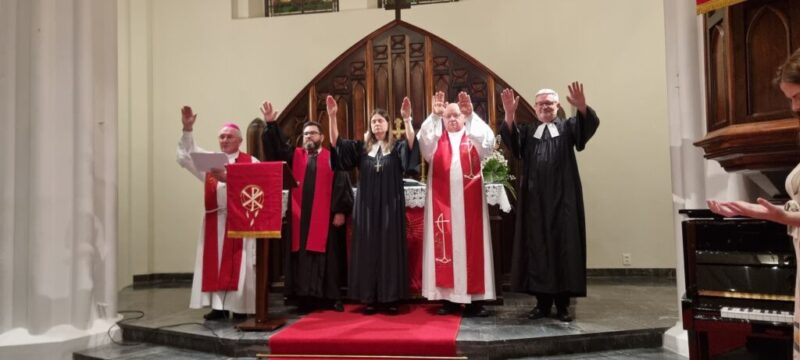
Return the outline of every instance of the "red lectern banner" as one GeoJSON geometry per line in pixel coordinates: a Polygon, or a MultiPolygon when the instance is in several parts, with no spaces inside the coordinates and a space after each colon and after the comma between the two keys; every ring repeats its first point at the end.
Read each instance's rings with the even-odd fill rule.
{"type": "Polygon", "coordinates": [[[227,236],[234,238],[252,237],[267,238],[281,238],[281,221],[283,166],[282,162],[261,162],[263,163],[231,164],[227,166],[227,236]]]}

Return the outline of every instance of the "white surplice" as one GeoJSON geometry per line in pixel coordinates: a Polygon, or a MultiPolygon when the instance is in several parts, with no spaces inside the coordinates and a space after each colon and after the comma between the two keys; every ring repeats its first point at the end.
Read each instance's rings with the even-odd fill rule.
{"type": "MultiPolygon", "coordinates": [[[[202,292],[203,253],[205,236],[204,231],[206,224],[202,224],[196,251],[196,258],[191,293],[190,308],[197,308],[210,307],[217,310],[227,310],[237,313],[251,314],[255,313],[255,261],[256,247],[254,238],[244,238],[237,291],[202,292]]],[[[205,184],[206,173],[196,170],[190,155],[191,152],[207,152],[196,146],[191,132],[183,132],[177,151],[177,160],[180,165],[185,168],[205,184]]],[[[217,214],[217,236],[218,254],[222,254],[226,221],[227,208],[226,183],[218,181],[217,190],[217,203],[219,207],[217,214]]],[[[239,152],[228,154],[228,163],[233,163],[238,156],[239,152]]],[[[254,156],[252,162],[260,162],[254,156]]],[[[222,261],[220,256],[218,261],[222,261]]],[[[203,193],[199,192],[199,196],[203,193]]]]}
{"type": "MultiPolygon", "coordinates": [[[[464,208],[463,177],[460,161],[460,143],[465,132],[482,160],[492,153],[495,140],[494,133],[488,125],[474,113],[461,131],[453,133],[444,132],[449,135],[452,148],[452,158],[450,174],[452,241],[454,288],[441,288],[436,286],[435,275],[435,266],[432,195],[431,186],[433,165],[432,160],[437,148],[439,140],[443,133],[443,125],[441,117],[431,115],[423,122],[417,135],[417,140],[422,156],[431,166],[429,167],[424,222],[422,273],[422,295],[430,300],[447,300],[452,302],[465,304],[473,301],[495,299],[495,290],[489,217],[485,194],[485,187],[482,187],[483,241],[484,262],[483,266],[485,290],[483,294],[467,294],[467,282],[464,208]]],[[[475,172],[482,172],[479,168],[475,172]]]]}

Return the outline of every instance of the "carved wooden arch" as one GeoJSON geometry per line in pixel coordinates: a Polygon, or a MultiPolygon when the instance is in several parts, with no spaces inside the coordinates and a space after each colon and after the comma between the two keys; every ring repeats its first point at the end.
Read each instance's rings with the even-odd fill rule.
{"type": "MultiPolygon", "coordinates": [[[[417,129],[430,112],[430,99],[435,91],[445,92],[449,101],[455,101],[458,92],[463,90],[470,93],[475,112],[496,129],[505,116],[500,98],[501,90],[511,87],[488,68],[460,49],[435,35],[401,20],[394,20],[361,39],[335,59],[310,81],[290,102],[277,118],[279,126],[295,145],[300,145],[303,123],[312,120],[320,122],[326,135],[328,127],[325,99],[330,93],[338,100],[338,123],[340,136],[351,139],[361,139],[367,125],[369,115],[374,108],[385,108],[392,118],[397,119],[402,98],[408,95],[412,102],[414,125],[417,129]]],[[[499,214],[493,209],[492,232],[495,273],[498,279],[507,279],[510,268],[510,257],[514,214],[499,214]]],[[[278,287],[283,275],[283,242],[270,242],[270,282],[278,287]]],[[[255,120],[248,130],[248,149],[261,149],[261,137],[257,136],[264,128],[263,122],[255,120]]],[[[528,122],[535,118],[533,107],[521,97],[516,116],[518,122],[528,122]]],[[[518,172],[519,162],[510,157],[504,148],[512,172],[518,172]]],[[[325,146],[329,146],[327,136],[325,146]]]]}
{"type": "Polygon", "coordinates": [[[763,89],[756,85],[770,87],[775,74],[775,69],[787,59],[792,53],[791,42],[791,31],[787,16],[776,8],[767,5],[756,10],[752,18],[746,25],[745,33],[747,77],[747,105],[746,114],[754,119],[779,117],[786,112],[785,105],[786,101],[782,94],[774,88],[763,89]],[[766,39],[770,39],[772,47],[777,51],[765,52],[761,47],[766,39]],[[766,91],[758,95],[756,91],[766,91]]]}
{"type": "MultiPolygon", "coordinates": [[[[285,134],[297,144],[301,141],[302,124],[310,120],[319,121],[327,135],[328,127],[325,99],[329,94],[336,98],[339,106],[338,119],[339,132],[344,138],[361,139],[366,130],[369,115],[374,108],[385,108],[393,119],[399,118],[399,108],[403,98],[408,95],[412,102],[414,125],[417,129],[430,111],[430,98],[435,91],[445,92],[449,101],[455,101],[458,91],[467,91],[471,96],[475,111],[494,128],[504,117],[500,92],[509,85],[485,66],[455,46],[433,34],[401,20],[394,20],[363,38],[335,59],[307,84],[287,106],[277,120],[285,134]]],[[[523,121],[534,118],[533,108],[522,98],[516,116],[523,121]]]]}

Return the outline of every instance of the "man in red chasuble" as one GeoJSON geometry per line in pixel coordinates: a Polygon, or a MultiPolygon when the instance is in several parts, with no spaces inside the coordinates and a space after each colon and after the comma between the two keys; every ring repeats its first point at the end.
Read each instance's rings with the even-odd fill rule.
{"type": "Polygon", "coordinates": [[[292,146],[277,124],[277,115],[270,102],[264,101],[261,110],[267,125],[262,136],[265,158],[270,161],[286,161],[291,167],[294,178],[299,182],[298,187],[291,190],[289,213],[290,219],[286,238],[285,275],[285,295],[297,303],[299,312],[304,313],[322,308],[332,308],[337,311],[343,311],[340,288],[346,271],[346,254],[345,219],[351,213],[353,205],[353,194],[348,174],[342,171],[334,171],[331,166],[329,151],[321,146],[324,138],[320,124],[312,121],[305,123],[302,129],[302,148],[292,146]]]}
{"type": "Polygon", "coordinates": [[[445,300],[437,314],[445,315],[460,311],[461,304],[465,304],[464,316],[487,316],[489,312],[482,307],[481,301],[495,299],[495,290],[489,217],[482,176],[481,161],[492,153],[495,140],[494,133],[488,125],[474,113],[469,95],[464,92],[458,93],[458,103],[446,104],[444,92],[437,92],[432,99],[432,114],[423,122],[418,133],[418,141],[422,155],[430,165],[424,220],[422,295],[431,300],[445,300]]]}
{"type": "MultiPolygon", "coordinates": [[[[194,152],[208,152],[195,145],[192,134],[197,115],[186,105],[182,110],[183,133],[177,149],[177,158],[179,164],[205,183],[205,214],[200,238],[198,242],[190,304],[190,308],[212,307],[212,311],[204,315],[205,320],[215,320],[227,318],[232,311],[234,319],[245,319],[246,315],[255,313],[255,243],[252,239],[230,238],[226,237],[226,217],[227,201],[224,169],[215,169],[209,172],[198,171],[190,155],[194,152]]],[[[258,162],[258,159],[238,150],[243,140],[239,127],[231,122],[223,126],[218,135],[220,151],[227,155],[228,163],[245,163],[258,162]]]]}

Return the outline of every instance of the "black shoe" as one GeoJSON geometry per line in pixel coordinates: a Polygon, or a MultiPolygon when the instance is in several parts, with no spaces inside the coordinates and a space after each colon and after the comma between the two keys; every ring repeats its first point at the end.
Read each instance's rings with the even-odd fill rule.
{"type": "Polygon", "coordinates": [[[243,321],[247,319],[247,314],[243,313],[236,313],[234,312],[232,316],[232,319],[236,321],[243,321]]]}
{"type": "Polygon", "coordinates": [[[391,304],[393,305],[388,305],[384,308],[384,312],[388,315],[397,315],[399,312],[398,306],[391,304]]]}
{"type": "Polygon", "coordinates": [[[460,310],[460,305],[447,301],[442,305],[442,307],[437,310],[436,314],[439,315],[447,315],[452,314],[460,310]]]}
{"type": "Polygon", "coordinates": [[[327,308],[327,304],[318,299],[310,298],[307,297],[302,299],[299,304],[298,311],[302,314],[308,314],[315,311],[319,309],[327,308]]]}
{"type": "Polygon", "coordinates": [[[332,306],[332,309],[337,312],[342,312],[344,311],[344,307],[342,301],[340,300],[338,300],[334,302],[332,306]]]}
{"type": "Polygon", "coordinates": [[[545,311],[537,307],[536,307],[528,314],[528,318],[532,320],[536,320],[548,317],[551,313],[549,311],[545,311]]]}
{"type": "Polygon", "coordinates": [[[464,316],[469,317],[488,317],[491,313],[479,303],[472,303],[465,306],[464,316]]]}
{"type": "Polygon", "coordinates": [[[567,311],[561,312],[560,311],[556,314],[555,318],[563,322],[571,322],[573,319],[567,311]]]}
{"type": "Polygon", "coordinates": [[[306,315],[313,311],[313,307],[309,306],[308,304],[302,303],[298,304],[296,308],[295,313],[299,315],[306,315]]]}
{"type": "Polygon", "coordinates": [[[205,320],[218,320],[225,319],[229,317],[229,312],[226,310],[220,310],[212,309],[211,311],[203,316],[205,320]]]}
{"type": "Polygon", "coordinates": [[[367,305],[362,311],[364,315],[372,315],[376,313],[377,311],[376,307],[373,305],[367,305]]]}

